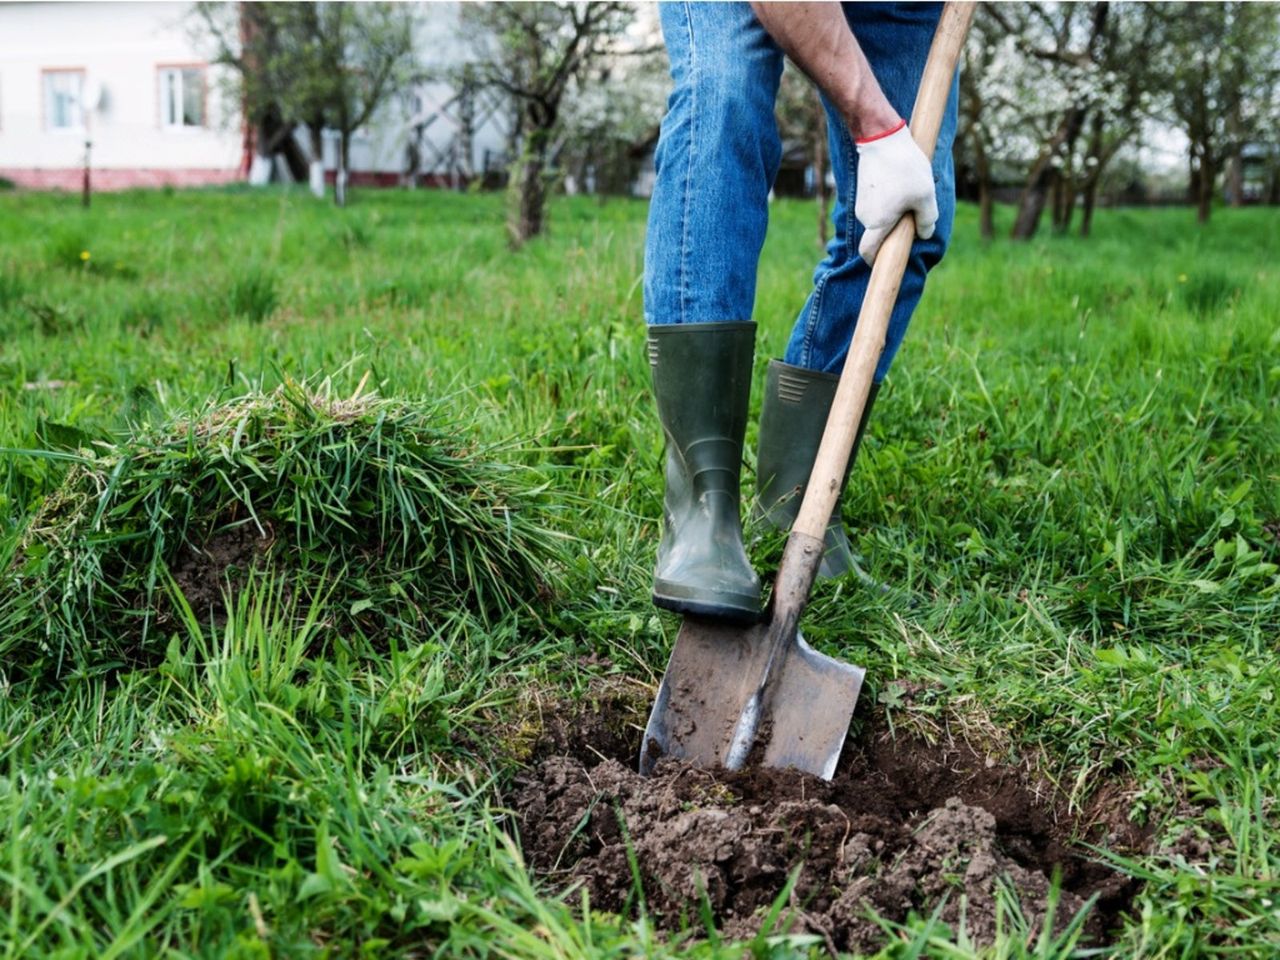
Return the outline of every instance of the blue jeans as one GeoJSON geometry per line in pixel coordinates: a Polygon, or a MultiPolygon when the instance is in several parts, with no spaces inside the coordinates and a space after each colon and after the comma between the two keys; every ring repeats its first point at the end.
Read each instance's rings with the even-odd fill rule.
{"type": "MultiPolygon", "coordinates": [[[[785,56],[745,3],[672,2],[660,4],[661,22],[675,84],[660,131],[645,253],[644,308],[648,324],[752,320],[757,267],[767,225],[769,193],[779,166],[782,148],[773,110],[785,56]]],[[[841,371],[871,271],[856,252],[863,228],[854,217],[857,176],[857,150],[843,120],[825,97],[832,170],[838,187],[832,212],[834,234],[814,274],[814,286],[796,322],[783,359],[794,365],[827,372],[841,371]]],[[[908,118],[942,7],[937,3],[843,3],[844,13],[891,105],[908,118]]],[[[952,155],[959,83],[955,83],[932,160],[941,215],[932,239],[914,243],[875,378],[878,383],[887,374],[923,290],[926,273],[943,257],[952,228],[955,206],[952,155]]]]}

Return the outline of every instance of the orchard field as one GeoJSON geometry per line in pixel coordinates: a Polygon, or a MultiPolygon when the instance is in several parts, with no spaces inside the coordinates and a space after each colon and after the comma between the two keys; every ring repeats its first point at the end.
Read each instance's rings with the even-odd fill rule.
{"type": "MultiPolygon", "coordinates": [[[[515,253],[506,248],[500,197],[364,191],[343,211],[296,193],[229,190],[96,196],[0,195],[0,953],[7,957],[336,957],[821,956],[833,951],[898,957],[1269,956],[1280,950],[1280,702],[1280,231],[1274,209],[1218,210],[1203,229],[1185,209],[1100,211],[1093,236],[978,243],[975,211],[967,206],[879,402],[843,508],[857,548],[887,594],[850,582],[822,585],[805,619],[810,641],[869,670],[838,785],[690,774],[654,800],[627,774],[678,620],[654,612],[647,594],[661,511],[661,438],[649,395],[641,306],[643,203],[556,199],[550,235],[515,253]],[[712,822],[742,825],[718,853],[681,846],[712,822]],[[937,852],[938,811],[970,817],[972,834],[937,852]]],[[[755,411],[767,359],[780,353],[818,255],[811,204],[778,201],[761,265],[755,411]]],[[[758,569],[776,569],[780,539],[752,536],[758,569]]],[[[754,490],[752,426],[743,493],[754,490]]]]}

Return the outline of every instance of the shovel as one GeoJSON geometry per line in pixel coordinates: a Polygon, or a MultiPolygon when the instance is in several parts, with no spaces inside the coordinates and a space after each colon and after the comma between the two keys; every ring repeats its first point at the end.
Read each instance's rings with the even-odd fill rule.
{"type": "MultiPolygon", "coordinates": [[[[829,780],[833,777],[864,677],[864,669],[817,652],[800,636],[799,622],[823,555],[825,528],[837,504],[841,483],[915,235],[913,216],[907,214],[890,233],[876,258],[847,358],[800,509],[785,546],[769,609],[763,622],[747,628],[686,615],[675,643],[646,728],[640,756],[640,772],[647,776],[661,757],[680,758],[700,766],[740,769],[749,762],[777,768],[793,767],[829,780]]],[[[976,5],[950,1],[944,6],[921,80],[911,119],[911,133],[927,157],[932,155],[960,53],[976,5]]]]}

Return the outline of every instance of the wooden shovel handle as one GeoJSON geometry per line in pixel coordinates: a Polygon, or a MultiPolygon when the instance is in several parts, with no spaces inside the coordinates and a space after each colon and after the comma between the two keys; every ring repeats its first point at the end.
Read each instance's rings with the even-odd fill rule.
{"type": "MultiPolygon", "coordinates": [[[[839,497],[844,473],[876,368],[884,347],[888,325],[915,236],[914,216],[907,213],[887,236],[874,262],[869,283],[815,462],[792,534],[821,540],[839,497]]],[[[942,11],[919,87],[910,122],[911,134],[926,156],[932,157],[963,44],[977,5],[971,2],[947,2],[942,11]]],[[[821,551],[788,549],[787,554],[816,568],[822,557],[821,551]]],[[[812,577],[803,577],[806,595],[812,577]]],[[[784,583],[783,571],[779,570],[779,587],[784,583]]]]}

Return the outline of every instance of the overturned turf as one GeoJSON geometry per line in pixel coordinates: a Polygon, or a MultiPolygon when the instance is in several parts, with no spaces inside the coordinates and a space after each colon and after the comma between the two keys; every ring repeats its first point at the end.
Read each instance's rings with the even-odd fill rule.
{"type": "Polygon", "coordinates": [[[630,860],[633,856],[646,911],[665,929],[701,928],[708,914],[728,937],[753,936],[797,868],[796,881],[774,931],[821,935],[831,949],[871,950],[886,936],[871,914],[896,922],[940,908],[940,919],[981,945],[994,940],[1000,915],[1001,886],[1008,885],[1031,932],[1041,928],[1050,905],[1051,876],[1060,873],[1062,890],[1054,911],[1053,929],[1061,931],[1091,898],[1097,898],[1083,928],[1086,940],[1103,943],[1136,892],[1134,881],[1091,859],[1080,839],[1133,851],[1147,838],[1121,814],[1113,789],[1098,791],[1108,802],[1084,817],[1070,817],[1023,769],[993,762],[964,745],[941,746],[914,738],[893,738],[882,728],[851,749],[832,783],[790,771],[705,771],[667,760],[647,780],[635,773],[629,755],[602,759],[587,743],[545,757],[518,780],[514,803],[531,867],[565,885],[583,885],[593,906],[625,914],[637,910],[640,896],[630,860]]]}
{"type": "Polygon", "coordinates": [[[548,497],[544,470],[527,465],[528,452],[518,440],[481,444],[471,423],[459,418],[441,398],[409,401],[363,392],[363,380],[352,395],[337,395],[328,380],[318,385],[289,381],[270,391],[256,389],[230,399],[212,398],[198,410],[131,426],[121,435],[60,454],[72,465],[27,523],[12,556],[0,557],[0,660],[16,676],[38,678],[158,663],[183,612],[173,593],[179,593],[198,624],[227,620],[226,596],[243,588],[254,570],[283,579],[290,597],[326,598],[333,628],[370,635],[426,628],[461,613],[492,621],[551,598],[561,581],[566,537],[549,524],[563,504],[548,497]]]}

